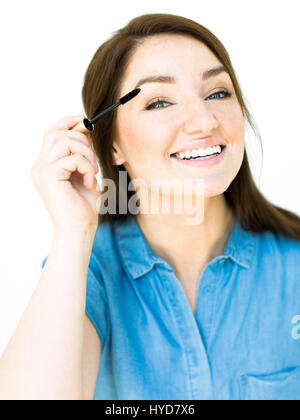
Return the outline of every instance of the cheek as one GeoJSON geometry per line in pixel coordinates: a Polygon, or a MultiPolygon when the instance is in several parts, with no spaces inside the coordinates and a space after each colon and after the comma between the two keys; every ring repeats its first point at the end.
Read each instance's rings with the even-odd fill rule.
{"type": "Polygon", "coordinates": [[[120,137],[119,135],[120,142],[120,146],[124,155],[125,159],[130,162],[131,162],[133,156],[138,157],[142,154],[145,149],[145,143],[147,134],[146,134],[144,129],[137,119],[135,122],[128,119],[126,121],[122,121],[122,124],[120,124],[120,137]],[[145,133],[145,135],[142,134],[145,133]]]}
{"type": "Polygon", "coordinates": [[[129,121],[125,124],[122,125],[122,134],[121,138],[124,139],[122,146],[122,149],[126,155],[126,160],[131,161],[133,156],[136,157],[143,157],[144,162],[149,160],[153,163],[153,157],[158,158],[165,150],[175,137],[177,128],[176,125],[176,118],[170,122],[160,121],[158,117],[154,118],[149,117],[143,119],[141,114],[140,118],[135,118],[134,121],[129,121]]]}
{"type": "Polygon", "coordinates": [[[236,147],[239,146],[244,147],[244,133],[245,129],[244,122],[244,118],[242,112],[240,108],[234,107],[228,112],[221,113],[217,116],[221,130],[222,130],[223,135],[229,146],[231,145],[236,147]]]}
{"type": "Polygon", "coordinates": [[[222,135],[227,142],[227,146],[228,158],[226,162],[226,171],[231,181],[236,175],[239,170],[243,160],[245,149],[244,137],[245,135],[245,124],[243,115],[240,107],[236,106],[231,108],[230,112],[226,112],[218,114],[218,119],[222,135]]]}

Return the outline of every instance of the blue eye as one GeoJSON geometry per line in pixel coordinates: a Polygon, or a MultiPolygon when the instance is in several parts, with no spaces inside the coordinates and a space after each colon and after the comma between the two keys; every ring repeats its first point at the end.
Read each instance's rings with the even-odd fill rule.
{"type": "Polygon", "coordinates": [[[155,105],[164,103],[168,103],[168,102],[161,100],[156,100],[156,101],[152,103],[146,107],[146,110],[156,109],[160,109],[157,107],[155,107],[155,105]]]}
{"type": "Polygon", "coordinates": [[[218,98],[220,99],[224,99],[228,97],[230,97],[233,95],[229,92],[225,91],[219,91],[217,92],[216,92],[209,96],[208,99],[213,97],[213,96],[222,94],[225,95],[223,98],[218,98]]]}
{"type": "MultiPolygon", "coordinates": [[[[162,108],[166,108],[164,107],[156,107],[156,105],[161,104],[169,104],[169,102],[159,99],[157,100],[146,107],[146,110],[157,109],[162,108]]],[[[226,91],[218,91],[209,96],[207,99],[211,98],[217,95],[225,95],[222,97],[218,99],[225,99],[231,97],[232,95],[230,92],[226,91]]]]}

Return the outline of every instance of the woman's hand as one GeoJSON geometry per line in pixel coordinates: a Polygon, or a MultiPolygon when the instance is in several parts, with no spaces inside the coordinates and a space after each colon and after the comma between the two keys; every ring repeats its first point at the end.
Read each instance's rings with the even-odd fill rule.
{"type": "Polygon", "coordinates": [[[31,179],[38,190],[45,204],[50,215],[56,231],[85,231],[96,230],[98,223],[98,209],[101,192],[99,190],[95,176],[99,169],[92,146],[90,133],[86,135],[70,129],[84,116],[70,116],[62,119],[44,133],[43,144],[39,155],[31,170],[31,179]]]}

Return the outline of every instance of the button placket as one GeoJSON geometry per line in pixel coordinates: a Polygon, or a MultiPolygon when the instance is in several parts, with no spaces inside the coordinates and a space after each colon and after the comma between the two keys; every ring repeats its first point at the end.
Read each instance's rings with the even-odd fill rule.
{"type": "Polygon", "coordinates": [[[220,274],[220,270],[218,270],[224,259],[209,263],[203,272],[202,275],[199,286],[200,290],[198,292],[195,316],[197,322],[206,348],[207,350],[207,345],[210,336],[214,315],[217,284],[220,274]]]}
{"type": "Polygon", "coordinates": [[[212,389],[210,369],[205,347],[195,317],[194,317],[189,303],[184,291],[173,270],[163,264],[159,264],[160,268],[160,277],[168,293],[170,302],[184,346],[189,374],[190,387],[190,399],[208,400],[212,400],[212,389]]]}

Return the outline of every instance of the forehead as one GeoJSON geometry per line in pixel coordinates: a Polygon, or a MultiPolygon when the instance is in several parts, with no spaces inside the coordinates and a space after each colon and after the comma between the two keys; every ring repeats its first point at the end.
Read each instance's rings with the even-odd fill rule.
{"type": "Polygon", "coordinates": [[[222,64],[207,46],[200,41],[190,36],[177,34],[160,34],[148,38],[140,45],[136,49],[132,56],[123,78],[123,86],[127,85],[127,89],[135,85],[138,79],[152,75],[165,73],[168,74],[188,74],[196,70],[198,74],[213,66],[222,64]]]}

